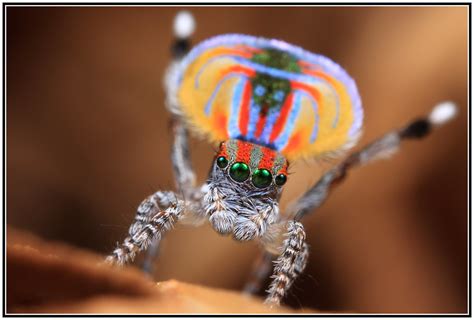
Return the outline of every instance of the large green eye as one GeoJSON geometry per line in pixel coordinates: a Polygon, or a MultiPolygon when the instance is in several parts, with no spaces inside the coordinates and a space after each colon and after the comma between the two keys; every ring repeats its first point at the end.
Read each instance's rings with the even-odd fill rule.
{"type": "Polygon", "coordinates": [[[271,184],[272,180],[272,176],[270,172],[266,169],[259,169],[255,170],[252,176],[252,183],[258,188],[263,188],[267,187],[271,184]]]}
{"type": "Polygon", "coordinates": [[[241,162],[237,162],[232,165],[230,169],[230,175],[232,179],[238,182],[241,182],[246,181],[250,174],[250,170],[247,164],[241,162]]]}
{"type": "Polygon", "coordinates": [[[225,168],[228,164],[228,160],[223,156],[221,156],[217,158],[216,162],[218,166],[218,167],[223,168],[225,168]]]}
{"type": "Polygon", "coordinates": [[[281,186],[285,184],[287,180],[287,179],[286,175],[282,174],[278,174],[275,178],[275,181],[276,185],[281,186]]]}

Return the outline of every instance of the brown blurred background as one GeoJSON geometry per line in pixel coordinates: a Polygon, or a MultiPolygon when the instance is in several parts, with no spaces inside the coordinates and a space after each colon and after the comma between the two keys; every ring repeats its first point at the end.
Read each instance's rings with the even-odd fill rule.
{"type": "MultiPolygon", "coordinates": [[[[197,21],[194,43],[220,33],[242,33],[282,39],[330,57],[342,65],[357,81],[365,109],[365,130],[359,147],[386,132],[430,111],[433,105],[442,100],[453,100],[460,106],[458,118],[421,142],[404,142],[401,152],[388,161],[380,161],[354,171],[317,213],[304,219],[312,253],[306,274],[296,283],[287,301],[294,307],[304,306],[328,310],[346,310],[366,312],[466,312],[467,278],[467,7],[446,7],[303,7],[295,8],[197,7],[191,9],[197,21]]],[[[59,240],[106,254],[112,250],[116,241],[122,240],[141,200],[156,190],[174,188],[169,151],[172,138],[168,125],[170,117],[163,105],[162,75],[168,62],[172,19],[179,8],[168,7],[110,8],[47,8],[7,7],[7,222],[14,226],[29,230],[49,239],[59,240]]],[[[158,281],[171,278],[223,288],[241,289],[259,249],[255,243],[241,244],[219,236],[207,225],[197,228],[180,226],[166,236],[156,267],[158,281]]],[[[283,206],[306,190],[329,166],[303,162],[295,164],[282,201],[283,206]]],[[[205,179],[213,154],[213,145],[193,139],[192,157],[200,182],[205,179]]]]}

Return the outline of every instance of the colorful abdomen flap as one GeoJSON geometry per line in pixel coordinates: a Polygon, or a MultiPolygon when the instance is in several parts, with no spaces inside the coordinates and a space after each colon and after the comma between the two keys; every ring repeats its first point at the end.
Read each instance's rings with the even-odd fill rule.
{"type": "Polygon", "coordinates": [[[276,150],[291,160],[329,155],[352,145],[357,140],[362,126],[363,112],[359,95],[354,81],[341,67],[326,57],[308,52],[300,48],[278,40],[271,40],[243,35],[221,35],[205,41],[196,46],[184,59],[176,76],[178,101],[185,116],[196,131],[208,137],[211,141],[218,142],[230,139],[238,139],[262,145],[276,150]]]}

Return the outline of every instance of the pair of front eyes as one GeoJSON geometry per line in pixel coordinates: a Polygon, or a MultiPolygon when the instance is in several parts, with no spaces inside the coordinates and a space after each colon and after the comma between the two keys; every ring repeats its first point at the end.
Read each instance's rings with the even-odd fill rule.
{"type": "MultiPolygon", "coordinates": [[[[242,162],[236,162],[231,165],[229,170],[229,174],[232,179],[237,182],[244,182],[249,178],[250,174],[250,169],[248,165],[242,162]]],[[[270,186],[273,180],[272,174],[269,170],[265,169],[256,169],[253,173],[251,179],[254,186],[258,188],[264,188],[270,186]]],[[[216,161],[218,167],[224,169],[228,166],[229,162],[225,156],[219,156],[216,161]]],[[[283,174],[279,174],[275,176],[275,183],[277,186],[281,186],[286,183],[287,177],[283,174]]]]}

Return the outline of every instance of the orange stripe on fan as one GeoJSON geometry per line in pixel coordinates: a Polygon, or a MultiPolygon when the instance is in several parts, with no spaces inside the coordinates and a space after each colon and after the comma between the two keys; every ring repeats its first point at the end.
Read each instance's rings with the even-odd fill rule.
{"type": "Polygon", "coordinates": [[[314,100],[318,102],[318,106],[321,107],[321,96],[320,92],[316,89],[315,88],[303,83],[299,82],[293,82],[292,80],[291,85],[292,89],[295,90],[302,90],[308,93],[312,96],[314,100]]]}
{"type": "Polygon", "coordinates": [[[301,141],[301,131],[300,131],[296,133],[290,138],[288,143],[286,147],[284,148],[283,153],[288,154],[286,153],[290,153],[299,148],[301,141]]]}
{"type": "Polygon", "coordinates": [[[222,78],[231,73],[242,73],[248,76],[249,77],[251,77],[255,75],[255,71],[251,69],[246,68],[238,65],[234,66],[232,66],[222,71],[220,77],[222,78]]]}
{"type": "Polygon", "coordinates": [[[229,139],[228,138],[227,125],[228,121],[227,116],[225,113],[219,112],[217,112],[213,115],[212,122],[215,129],[219,134],[219,138],[229,139]]]}
{"type": "Polygon", "coordinates": [[[260,114],[259,117],[258,121],[256,125],[256,130],[254,133],[254,138],[259,138],[262,133],[264,127],[266,122],[266,115],[264,115],[260,114]]]}
{"type": "Polygon", "coordinates": [[[292,106],[293,100],[293,93],[290,93],[287,97],[283,106],[280,112],[281,113],[273,127],[270,137],[270,142],[273,142],[278,136],[282,130],[287,118],[289,112],[292,106]]]}
{"type": "Polygon", "coordinates": [[[250,102],[252,90],[251,82],[250,81],[246,81],[240,109],[239,122],[239,127],[241,134],[245,136],[247,133],[248,126],[249,120],[250,106],[250,102]]]}
{"type": "Polygon", "coordinates": [[[339,85],[339,83],[334,78],[327,74],[319,70],[307,70],[303,72],[306,74],[311,75],[322,78],[330,83],[334,86],[336,90],[339,85]]]}

